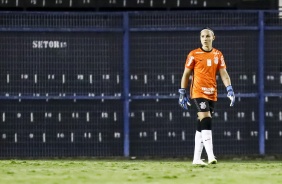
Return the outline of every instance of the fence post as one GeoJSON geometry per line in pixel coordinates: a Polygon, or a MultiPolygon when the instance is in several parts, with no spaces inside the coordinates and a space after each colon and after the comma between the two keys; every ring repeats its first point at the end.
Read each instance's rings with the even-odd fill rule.
{"type": "Polygon", "coordinates": [[[129,34],[129,16],[127,12],[124,12],[123,15],[123,71],[124,78],[123,76],[123,104],[124,132],[124,156],[127,157],[128,157],[130,153],[129,152],[130,147],[129,146],[129,86],[130,88],[129,81],[129,34]]]}
{"type": "Polygon", "coordinates": [[[259,116],[259,154],[264,155],[265,153],[265,106],[264,102],[265,98],[264,89],[264,28],[265,30],[264,23],[264,13],[263,11],[259,11],[259,17],[258,21],[259,27],[259,41],[258,46],[259,44],[258,53],[258,86],[259,106],[259,110],[258,108],[259,116]]]}

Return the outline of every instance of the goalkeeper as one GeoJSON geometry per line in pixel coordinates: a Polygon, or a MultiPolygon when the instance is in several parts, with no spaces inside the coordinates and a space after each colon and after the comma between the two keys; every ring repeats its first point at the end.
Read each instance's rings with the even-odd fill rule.
{"type": "Polygon", "coordinates": [[[188,111],[192,101],[194,103],[197,109],[197,114],[198,118],[197,123],[197,129],[195,135],[195,142],[194,155],[192,164],[199,165],[208,165],[201,160],[201,154],[204,146],[208,156],[208,164],[216,164],[217,162],[213,152],[212,131],[212,115],[214,111],[214,106],[217,99],[217,90],[216,75],[218,70],[227,91],[227,96],[231,101],[230,106],[233,106],[235,101],[235,96],[231,85],[231,81],[226,69],[224,58],[221,52],[213,47],[212,44],[215,39],[214,31],[209,28],[205,28],[200,31],[200,40],[202,45],[201,47],[191,51],[188,55],[186,60],[185,67],[181,81],[181,87],[179,90],[179,105],[184,109],[188,111]],[[190,74],[192,77],[190,88],[190,93],[191,103],[186,90],[188,85],[190,74]]]}

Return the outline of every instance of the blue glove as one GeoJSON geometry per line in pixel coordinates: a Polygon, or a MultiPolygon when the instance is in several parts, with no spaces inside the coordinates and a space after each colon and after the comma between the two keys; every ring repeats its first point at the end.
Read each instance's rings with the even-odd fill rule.
{"type": "Polygon", "coordinates": [[[235,102],[235,97],[233,89],[231,85],[230,85],[226,87],[227,93],[228,93],[227,96],[231,101],[230,106],[233,106],[235,102]]]}
{"type": "Polygon", "coordinates": [[[188,110],[188,106],[191,106],[191,104],[188,97],[187,96],[186,90],[183,88],[179,89],[178,91],[180,95],[179,96],[179,100],[178,102],[181,107],[186,110],[188,110]]]}

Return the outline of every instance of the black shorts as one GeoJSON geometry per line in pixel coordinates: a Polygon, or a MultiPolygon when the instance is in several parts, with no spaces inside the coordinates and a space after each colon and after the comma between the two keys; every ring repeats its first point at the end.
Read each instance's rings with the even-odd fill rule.
{"type": "Polygon", "coordinates": [[[196,99],[192,99],[192,100],[194,103],[198,112],[206,112],[210,111],[211,115],[214,113],[215,101],[210,100],[203,98],[194,98],[196,99]]]}

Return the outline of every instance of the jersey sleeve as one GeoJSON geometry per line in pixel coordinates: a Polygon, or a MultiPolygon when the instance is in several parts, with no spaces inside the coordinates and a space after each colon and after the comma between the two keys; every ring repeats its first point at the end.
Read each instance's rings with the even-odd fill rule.
{"type": "Polygon", "coordinates": [[[190,52],[187,57],[185,65],[185,68],[193,69],[195,65],[195,62],[194,57],[192,52],[190,52]]]}
{"type": "Polygon", "coordinates": [[[225,63],[223,54],[220,54],[220,58],[218,67],[219,69],[223,69],[226,68],[226,64],[225,63]]]}

